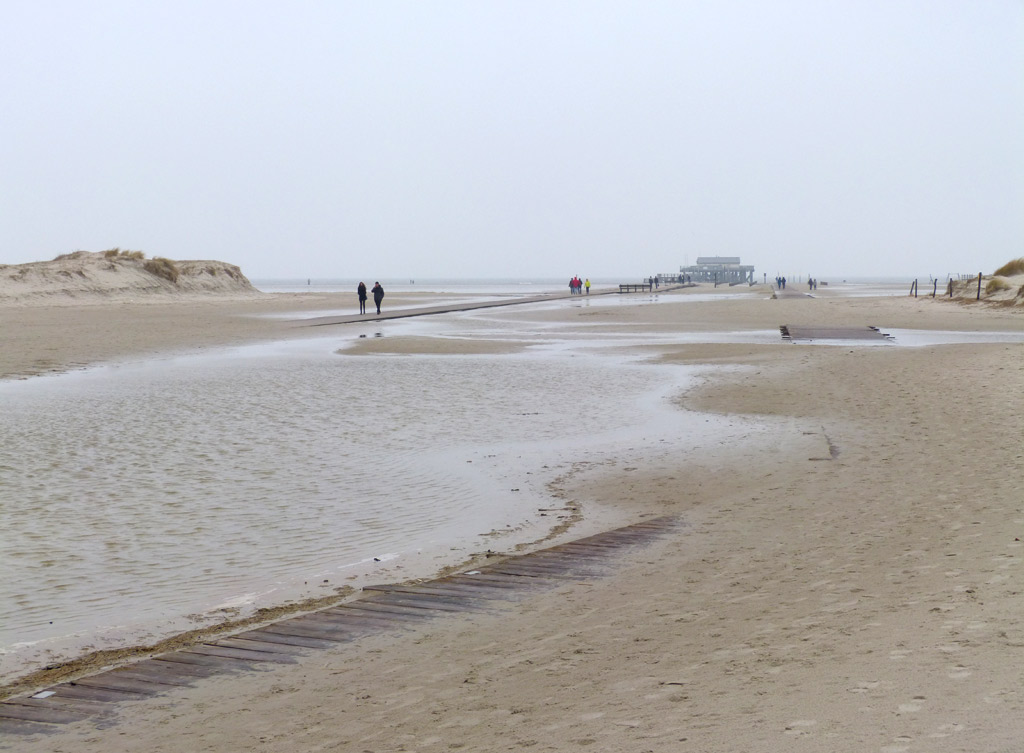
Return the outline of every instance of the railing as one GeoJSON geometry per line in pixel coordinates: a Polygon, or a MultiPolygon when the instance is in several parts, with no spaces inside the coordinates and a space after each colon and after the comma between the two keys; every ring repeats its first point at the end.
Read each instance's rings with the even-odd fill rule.
{"type": "MultiPolygon", "coordinates": [[[[956,281],[961,281],[977,279],[977,285],[976,300],[980,300],[982,287],[983,273],[979,273],[976,275],[956,275],[956,281]]],[[[953,297],[954,287],[954,276],[950,274],[946,288],[946,294],[951,298],[953,297]]],[[[912,283],[908,295],[918,298],[918,280],[915,279],[912,283]]],[[[937,290],[938,278],[933,278],[933,290],[931,297],[935,298],[937,295],[937,290]]]]}

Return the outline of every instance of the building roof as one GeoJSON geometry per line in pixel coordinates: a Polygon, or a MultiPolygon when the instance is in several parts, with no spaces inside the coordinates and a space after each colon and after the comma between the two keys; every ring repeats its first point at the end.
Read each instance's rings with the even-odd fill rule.
{"type": "Polygon", "coordinates": [[[737,265],[741,263],[740,257],[726,257],[717,256],[713,257],[698,257],[696,260],[696,265],[719,265],[732,264],[737,265]]]}

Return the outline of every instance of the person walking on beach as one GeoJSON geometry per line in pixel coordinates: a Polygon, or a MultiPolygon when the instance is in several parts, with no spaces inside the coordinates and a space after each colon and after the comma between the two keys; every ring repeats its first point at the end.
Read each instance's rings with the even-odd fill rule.
{"type": "Polygon", "coordinates": [[[380,308],[382,300],[384,296],[384,290],[378,280],[372,289],[373,297],[376,307],[376,312],[379,316],[381,312],[380,308]]]}
{"type": "Polygon", "coordinates": [[[585,284],[586,294],[589,295],[589,292],[591,285],[589,278],[585,279],[585,284]]]}
{"type": "Polygon", "coordinates": [[[367,290],[364,282],[361,281],[358,285],[357,289],[357,293],[359,301],[360,312],[361,316],[365,314],[367,295],[367,290]]]}

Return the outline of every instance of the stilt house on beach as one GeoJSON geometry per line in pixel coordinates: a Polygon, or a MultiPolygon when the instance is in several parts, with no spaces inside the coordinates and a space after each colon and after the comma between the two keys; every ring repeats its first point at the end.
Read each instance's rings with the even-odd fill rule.
{"type": "Polygon", "coordinates": [[[740,257],[716,257],[698,257],[694,265],[680,268],[680,274],[689,278],[694,282],[716,282],[720,284],[740,284],[745,283],[754,284],[754,265],[742,265],[740,257]]]}

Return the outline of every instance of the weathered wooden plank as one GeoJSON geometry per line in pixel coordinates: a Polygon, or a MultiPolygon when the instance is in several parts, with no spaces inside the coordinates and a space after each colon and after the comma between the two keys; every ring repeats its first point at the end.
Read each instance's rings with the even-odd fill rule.
{"type": "Polygon", "coordinates": [[[249,638],[229,637],[210,642],[214,645],[242,649],[295,656],[308,655],[310,650],[302,647],[280,643],[256,640],[249,638]]]}
{"type": "Polygon", "coordinates": [[[139,680],[116,675],[108,672],[81,678],[74,681],[75,685],[129,693],[141,696],[150,696],[157,695],[167,690],[167,686],[161,686],[151,681],[139,680]]]}
{"type": "Polygon", "coordinates": [[[323,615],[339,621],[344,625],[351,625],[357,628],[373,631],[392,630],[404,630],[408,629],[409,620],[404,618],[398,619],[372,615],[356,610],[346,608],[324,609],[323,615]]]}
{"type": "Polygon", "coordinates": [[[157,657],[141,663],[142,664],[147,664],[151,662],[155,671],[163,671],[175,676],[192,677],[199,679],[206,677],[212,676],[219,673],[222,669],[220,665],[203,665],[192,663],[185,663],[174,661],[170,661],[157,657]]]}
{"type": "Polygon", "coordinates": [[[51,688],[59,697],[76,698],[106,703],[111,703],[129,700],[137,700],[141,697],[137,694],[114,690],[92,687],[69,683],[65,683],[51,688]]]}
{"type": "Polygon", "coordinates": [[[668,529],[676,528],[687,525],[686,523],[676,516],[658,516],[660,517],[649,518],[627,526],[630,529],[654,526],[657,526],[667,530],[668,529]]]}
{"type": "Polygon", "coordinates": [[[363,635],[368,629],[366,625],[358,625],[337,615],[323,611],[305,615],[295,619],[294,625],[333,632],[343,635],[350,635],[354,636],[363,635]]]}
{"type": "Polygon", "coordinates": [[[564,582],[605,575],[609,558],[636,545],[644,544],[681,526],[678,519],[669,516],[641,521],[632,525],[481,567],[476,574],[459,573],[419,584],[371,586],[366,589],[370,595],[365,598],[142,661],[51,688],[57,694],[45,699],[12,699],[0,705],[0,731],[50,729],[61,720],[106,716],[111,703],[159,694],[175,687],[191,685],[196,679],[218,673],[253,669],[269,663],[295,663],[295,657],[314,649],[330,648],[364,634],[388,630],[451,613],[489,611],[483,602],[498,600],[509,601],[529,591],[556,587],[564,582]]]}
{"type": "Polygon", "coordinates": [[[463,599],[469,600],[503,598],[501,593],[496,589],[487,590],[483,588],[473,589],[453,585],[429,585],[399,586],[378,586],[368,587],[363,590],[378,591],[386,593],[407,594],[422,596],[435,596],[444,598],[463,599]]]}
{"type": "Polygon", "coordinates": [[[633,533],[625,533],[612,537],[602,535],[589,537],[564,543],[550,547],[541,551],[548,552],[557,551],[567,548],[582,549],[595,552],[595,554],[606,554],[610,550],[620,549],[636,540],[646,540],[650,535],[638,532],[633,533]]]}
{"type": "Polygon", "coordinates": [[[592,559],[581,556],[577,553],[563,552],[546,552],[535,556],[524,558],[520,564],[531,567],[542,567],[572,569],[576,572],[589,572],[596,576],[609,572],[610,568],[607,563],[607,555],[592,559]]]}
{"type": "Polygon", "coordinates": [[[282,654],[273,654],[266,652],[235,648],[210,644],[198,644],[185,649],[181,653],[262,663],[293,664],[297,662],[293,657],[282,654]]]}
{"type": "Polygon", "coordinates": [[[366,612],[381,613],[389,616],[393,616],[407,619],[411,621],[428,621],[434,619],[435,615],[424,610],[370,601],[369,599],[360,599],[345,606],[351,608],[366,612]]]}
{"type": "Polygon", "coordinates": [[[607,546],[611,547],[628,546],[637,543],[647,543],[654,537],[663,533],[660,529],[643,530],[639,529],[633,529],[592,536],[566,543],[584,546],[607,546]]]}
{"type": "Polygon", "coordinates": [[[588,559],[604,559],[628,548],[622,543],[612,544],[588,543],[590,544],[568,543],[546,550],[546,555],[559,554],[568,554],[577,559],[584,561],[588,559]]]}
{"type": "Polygon", "coordinates": [[[490,566],[489,570],[505,573],[526,573],[552,577],[570,577],[574,579],[586,568],[563,557],[555,559],[536,559],[516,561],[509,561],[500,565],[490,566]]]}
{"type": "Polygon", "coordinates": [[[52,734],[60,728],[49,724],[9,718],[0,717],[0,736],[13,736],[18,735],[22,736],[42,734],[52,734]]]}
{"type": "Polygon", "coordinates": [[[439,612],[450,613],[460,613],[467,612],[476,613],[489,611],[481,607],[466,602],[460,603],[453,603],[440,597],[430,596],[417,596],[410,594],[382,594],[371,597],[374,601],[402,606],[406,606],[439,612]]]}
{"type": "Polygon", "coordinates": [[[484,569],[480,569],[465,573],[459,573],[444,577],[439,581],[446,582],[449,580],[485,582],[514,589],[518,589],[524,586],[530,585],[531,581],[518,576],[501,575],[489,573],[484,569]]]}
{"type": "Polygon", "coordinates": [[[163,686],[167,689],[174,687],[192,687],[198,678],[193,675],[187,675],[154,669],[138,669],[130,666],[122,669],[112,670],[111,674],[131,679],[140,680],[163,686]]]}
{"type": "Polygon", "coordinates": [[[87,717],[102,716],[112,714],[112,708],[109,703],[53,695],[43,699],[32,698],[32,696],[9,699],[3,703],[13,703],[19,705],[61,709],[87,717]]]}
{"type": "Polygon", "coordinates": [[[488,583],[516,591],[537,589],[543,586],[537,580],[526,576],[480,571],[477,575],[464,575],[450,576],[444,580],[450,580],[461,583],[474,581],[488,583]]]}
{"type": "Polygon", "coordinates": [[[409,610],[405,612],[396,612],[373,609],[367,609],[361,606],[362,602],[355,602],[327,610],[343,612],[364,617],[369,620],[375,620],[388,625],[392,625],[404,628],[426,619],[424,615],[409,610]]]}
{"type": "Polygon", "coordinates": [[[322,639],[296,635],[275,633],[260,628],[239,634],[235,637],[277,644],[314,649],[323,649],[335,647],[337,642],[322,639]]]}
{"type": "Polygon", "coordinates": [[[220,671],[254,669],[254,663],[246,660],[179,651],[172,653],[164,654],[159,657],[162,661],[195,665],[211,668],[215,668],[220,671]]]}
{"type": "Polygon", "coordinates": [[[343,632],[339,630],[328,630],[311,625],[301,626],[289,621],[289,624],[277,623],[265,626],[260,630],[281,635],[304,637],[324,640],[335,644],[351,642],[356,636],[349,632],[343,632]]]}
{"type": "Polygon", "coordinates": [[[497,585],[479,581],[474,582],[470,581],[462,582],[452,580],[446,582],[435,591],[439,593],[453,593],[460,594],[472,599],[487,601],[510,601],[515,600],[524,595],[524,588],[509,588],[502,585],[497,585]]]}
{"type": "Polygon", "coordinates": [[[355,638],[380,630],[380,626],[373,626],[365,624],[358,624],[354,621],[339,615],[328,613],[318,613],[304,616],[301,624],[313,628],[328,631],[355,638]]]}
{"type": "Polygon", "coordinates": [[[66,724],[87,719],[87,715],[72,712],[65,709],[53,708],[47,708],[9,703],[0,703],[0,717],[7,719],[54,724],[66,724]]]}
{"type": "Polygon", "coordinates": [[[431,582],[431,588],[457,589],[473,593],[481,591],[510,594],[522,590],[523,583],[513,583],[507,580],[498,582],[492,581],[476,576],[469,576],[453,575],[431,582]]]}
{"type": "Polygon", "coordinates": [[[404,591],[376,590],[367,594],[364,600],[376,603],[383,603],[398,604],[403,606],[418,607],[425,605],[434,606],[440,610],[455,611],[473,611],[484,612],[490,609],[479,603],[473,597],[443,593],[432,593],[426,590],[418,592],[412,591],[404,591]]]}
{"type": "Polygon", "coordinates": [[[541,568],[522,563],[489,566],[485,572],[522,577],[529,577],[539,581],[554,585],[567,580],[576,580],[579,576],[567,574],[564,568],[557,569],[549,567],[541,568]]]}
{"type": "Polygon", "coordinates": [[[506,594],[506,598],[512,598],[516,595],[535,589],[538,584],[532,583],[521,577],[517,578],[509,576],[495,578],[481,574],[476,576],[450,576],[442,581],[445,585],[457,586],[467,588],[483,588],[506,594]]]}
{"type": "Polygon", "coordinates": [[[607,571],[608,567],[604,564],[603,559],[607,558],[608,552],[598,557],[596,553],[593,558],[584,557],[580,551],[571,553],[554,549],[549,549],[523,556],[519,561],[529,564],[551,564],[572,561],[583,567],[591,568],[597,571],[607,571]]]}

